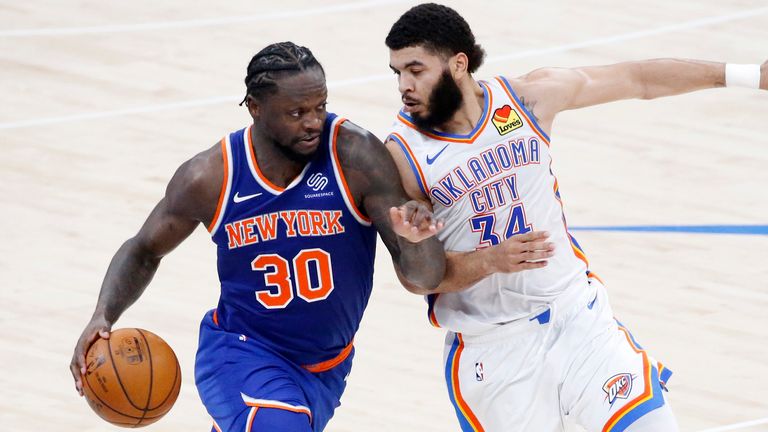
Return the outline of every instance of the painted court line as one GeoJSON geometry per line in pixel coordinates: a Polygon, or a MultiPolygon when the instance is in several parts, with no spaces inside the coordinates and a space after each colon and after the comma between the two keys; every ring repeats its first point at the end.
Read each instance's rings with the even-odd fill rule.
{"type": "Polygon", "coordinates": [[[23,29],[0,31],[0,37],[66,36],[92,34],[132,32],[151,30],[160,30],[186,28],[207,27],[241,23],[270,21],[352,11],[382,6],[411,2],[413,0],[372,0],[365,2],[354,2],[300,10],[251,15],[222,17],[218,18],[155,22],[144,23],[95,26],[23,29]]]}
{"type": "Polygon", "coordinates": [[[668,33],[686,30],[738,20],[746,19],[762,15],[768,13],[768,7],[764,7],[731,14],[695,20],[673,25],[664,26],[652,29],[621,34],[558,46],[543,49],[523,51],[494,57],[487,62],[491,63],[500,62],[511,60],[567,51],[595,46],[615,43],[668,33]]]}
{"type": "Polygon", "coordinates": [[[750,421],[733,424],[704,430],[698,432],[722,432],[736,430],[759,425],[768,424],[768,417],[764,418],[750,421]]]}
{"type": "MultiPolygon", "coordinates": [[[[665,26],[644,31],[632,32],[607,37],[591,39],[581,42],[494,56],[488,59],[487,63],[494,63],[546,54],[602,45],[682,30],[688,30],[709,25],[750,18],[768,13],[767,7],[732,14],[691,21],[675,25],[665,26]]],[[[243,96],[220,96],[182,102],[148,106],[119,110],[77,114],[66,116],[41,118],[14,122],[0,123],[0,129],[13,129],[101,118],[115,117],[130,114],[137,114],[184,108],[201,107],[236,100],[240,100],[243,96]]],[[[349,79],[341,81],[332,81],[328,83],[328,88],[337,88],[365,83],[383,81],[389,79],[394,79],[392,74],[380,74],[349,79]]]]}
{"type": "Polygon", "coordinates": [[[747,235],[768,235],[768,225],[635,225],[633,226],[575,226],[569,227],[569,230],[578,231],[600,231],[623,232],[675,233],[700,234],[724,234],[747,235]]]}

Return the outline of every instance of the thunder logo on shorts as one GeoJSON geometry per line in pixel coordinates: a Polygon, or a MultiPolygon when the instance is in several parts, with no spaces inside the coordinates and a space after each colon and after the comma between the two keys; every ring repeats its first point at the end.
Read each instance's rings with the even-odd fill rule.
{"type": "Polygon", "coordinates": [[[627,399],[631,393],[633,380],[634,376],[628,373],[622,373],[613,376],[607,380],[603,386],[603,390],[606,394],[606,399],[612,408],[614,402],[618,399],[627,399]]]}

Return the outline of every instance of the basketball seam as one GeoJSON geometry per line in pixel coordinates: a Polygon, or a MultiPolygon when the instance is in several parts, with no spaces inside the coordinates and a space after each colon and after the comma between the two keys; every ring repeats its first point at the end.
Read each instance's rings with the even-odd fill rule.
{"type": "Polygon", "coordinates": [[[137,406],[132,400],[130,396],[126,390],[122,382],[119,371],[117,369],[112,355],[111,346],[111,338],[107,339],[109,355],[110,355],[110,362],[115,373],[118,382],[128,402],[136,409],[142,411],[146,410],[137,406]]]}
{"type": "Polygon", "coordinates": [[[171,389],[168,393],[164,400],[160,402],[157,406],[153,407],[146,408],[150,411],[152,411],[161,407],[165,404],[174,392],[174,388],[176,387],[176,383],[178,380],[180,373],[180,366],[174,352],[173,354],[176,364],[174,380],[172,384],[171,389]]]}
{"type": "Polygon", "coordinates": [[[143,412],[142,418],[137,424],[138,426],[146,416],[151,399],[152,394],[154,374],[153,367],[153,360],[150,345],[147,339],[142,330],[137,328],[137,330],[144,340],[147,350],[149,361],[150,373],[149,388],[147,398],[143,412]]]}
{"type": "MultiPolygon", "coordinates": [[[[139,417],[124,413],[124,412],[117,410],[108,404],[91,389],[91,394],[105,407],[120,415],[133,419],[140,419],[139,417]]],[[[160,415],[148,417],[144,417],[141,419],[146,419],[150,420],[158,418],[166,414],[165,413],[160,415]]],[[[90,384],[88,377],[86,375],[85,380],[88,386],[93,390],[94,386],[90,384]]],[[[124,423],[126,424],[133,425],[132,423],[124,423]]]]}

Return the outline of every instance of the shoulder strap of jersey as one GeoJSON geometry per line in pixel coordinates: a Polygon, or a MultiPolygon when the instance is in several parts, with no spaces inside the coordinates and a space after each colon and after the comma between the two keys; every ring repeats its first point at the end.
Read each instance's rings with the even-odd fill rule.
{"type": "Polygon", "coordinates": [[[234,169],[235,164],[233,158],[232,137],[238,135],[242,136],[242,131],[230,133],[220,140],[223,163],[223,177],[217,207],[214,215],[210,223],[207,228],[209,232],[212,236],[216,233],[224,217],[232,188],[234,169]]]}
{"type": "MultiPolygon", "coordinates": [[[[334,115],[327,129],[329,132],[328,147],[334,175],[343,199],[348,209],[357,222],[365,226],[371,226],[371,220],[358,208],[347,182],[346,178],[343,172],[337,149],[339,136],[342,124],[347,120],[334,115]]],[[[332,115],[329,112],[329,117],[332,115]]]]}
{"type": "Polygon", "coordinates": [[[508,79],[503,76],[496,76],[494,79],[505,93],[509,99],[515,106],[519,112],[521,112],[528,124],[530,124],[545,142],[549,146],[550,139],[540,126],[533,115],[529,112],[513,89],[508,79]]]}

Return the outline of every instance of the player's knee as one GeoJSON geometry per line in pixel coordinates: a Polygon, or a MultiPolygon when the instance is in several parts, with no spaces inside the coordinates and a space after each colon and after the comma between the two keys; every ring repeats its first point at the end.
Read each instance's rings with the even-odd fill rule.
{"type": "Polygon", "coordinates": [[[273,408],[258,408],[254,414],[250,429],[251,432],[269,432],[273,431],[294,432],[313,432],[308,414],[294,412],[286,410],[273,408]]]}

